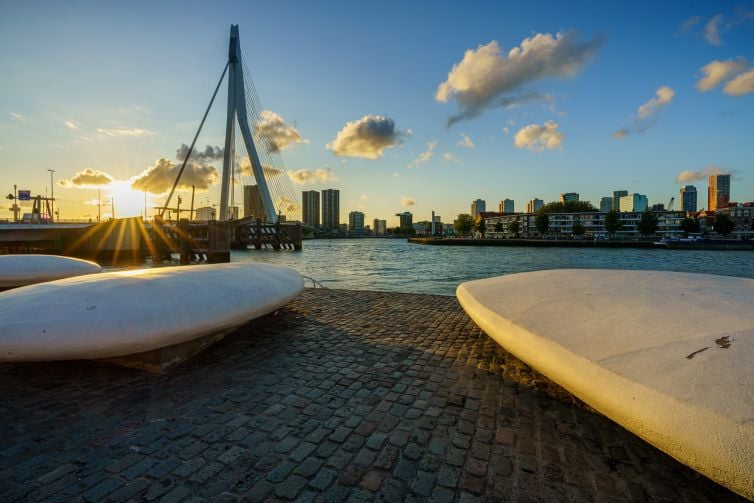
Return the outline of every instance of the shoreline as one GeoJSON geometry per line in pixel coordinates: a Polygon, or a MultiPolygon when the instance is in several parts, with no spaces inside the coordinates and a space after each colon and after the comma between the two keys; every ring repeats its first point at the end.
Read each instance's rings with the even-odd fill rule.
{"type": "Polygon", "coordinates": [[[554,239],[514,239],[484,238],[480,239],[470,238],[408,238],[409,243],[434,246],[481,246],[510,247],[556,247],[579,248],[625,248],[689,250],[726,251],[743,251],[754,250],[754,243],[732,243],[728,242],[722,243],[709,242],[691,243],[678,243],[674,242],[662,243],[644,240],[627,241],[619,240],[594,240],[554,239]]]}

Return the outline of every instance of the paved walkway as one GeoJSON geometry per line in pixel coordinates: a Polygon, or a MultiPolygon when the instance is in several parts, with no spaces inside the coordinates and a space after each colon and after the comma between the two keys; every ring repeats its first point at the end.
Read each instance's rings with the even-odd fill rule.
{"type": "Polygon", "coordinates": [[[506,353],[473,324],[452,297],[325,290],[308,290],[277,315],[254,321],[184,365],[161,376],[87,361],[0,366],[0,501],[254,500],[347,501],[383,500],[484,501],[647,501],[736,501],[733,494],[678,463],[575,400],[572,396],[506,353]]]}

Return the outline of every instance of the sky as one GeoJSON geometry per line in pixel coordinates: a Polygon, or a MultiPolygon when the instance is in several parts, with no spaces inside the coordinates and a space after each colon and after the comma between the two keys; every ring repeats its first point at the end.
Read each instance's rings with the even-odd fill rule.
{"type": "MultiPolygon", "coordinates": [[[[695,184],[705,207],[708,173],[732,173],[732,201],[754,201],[754,2],[405,2],[256,1],[252,2],[51,2],[4,0],[0,8],[0,189],[10,194],[14,185],[40,195],[50,190],[50,168],[60,219],[96,217],[98,196],[116,205],[116,217],[142,213],[146,186],[149,207],[163,204],[166,183],[181,162],[180,146],[190,143],[226,62],[230,24],[238,24],[243,52],[264,110],[260,124],[275,140],[298,198],[302,190],[340,189],[342,223],[354,209],[396,226],[398,212],[411,211],[415,220],[428,219],[433,210],[449,223],[480,197],[492,211],[503,198],[513,199],[519,212],[534,197],[553,202],[563,192],[576,192],[599,207],[600,198],[622,189],[647,195],[651,203],[668,203],[684,184],[695,184]]],[[[224,83],[196,146],[204,156],[192,157],[187,176],[197,187],[197,206],[219,203],[219,149],[224,143],[226,89],[224,83]]],[[[11,218],[8,199],[1,199],[0,219],[11,218]]]]}

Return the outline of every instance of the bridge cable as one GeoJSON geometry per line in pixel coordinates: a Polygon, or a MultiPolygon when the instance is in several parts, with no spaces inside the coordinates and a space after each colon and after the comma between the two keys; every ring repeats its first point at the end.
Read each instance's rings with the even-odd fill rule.
{"type": "MultiPolygon", "coordinates": [[[[168,207],[172,197],[177,187],[183,172],[189,159],[199,135],[213,103],[222,82],[230,64],[230,59],[226,64],[206,110],[188,151],[169,194],[163,207],[160,212],[161,219],[168,207]]],[[[180,215],[178,215],[178,219],[180,220],[180,215]]]]}

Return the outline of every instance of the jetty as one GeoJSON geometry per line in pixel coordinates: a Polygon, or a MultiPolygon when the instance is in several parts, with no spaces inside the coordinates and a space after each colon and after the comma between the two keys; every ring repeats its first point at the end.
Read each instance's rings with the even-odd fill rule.
{"type": "Polygon", "coordinates": [[[0,449],[0,483],[6,500],[78,499],[87,501],[178,500],[193,497],[251,500],[330,500],[537,501],[744,501],[740,497],[685,466],[581,403],[578,399],[506,352],[471,321],[453,297],[305,288],[304,293],[276,314],[254,320],[167,374],[155,374],[94,362],[0,364],[0,428],[7,433],[0,449]]]}

